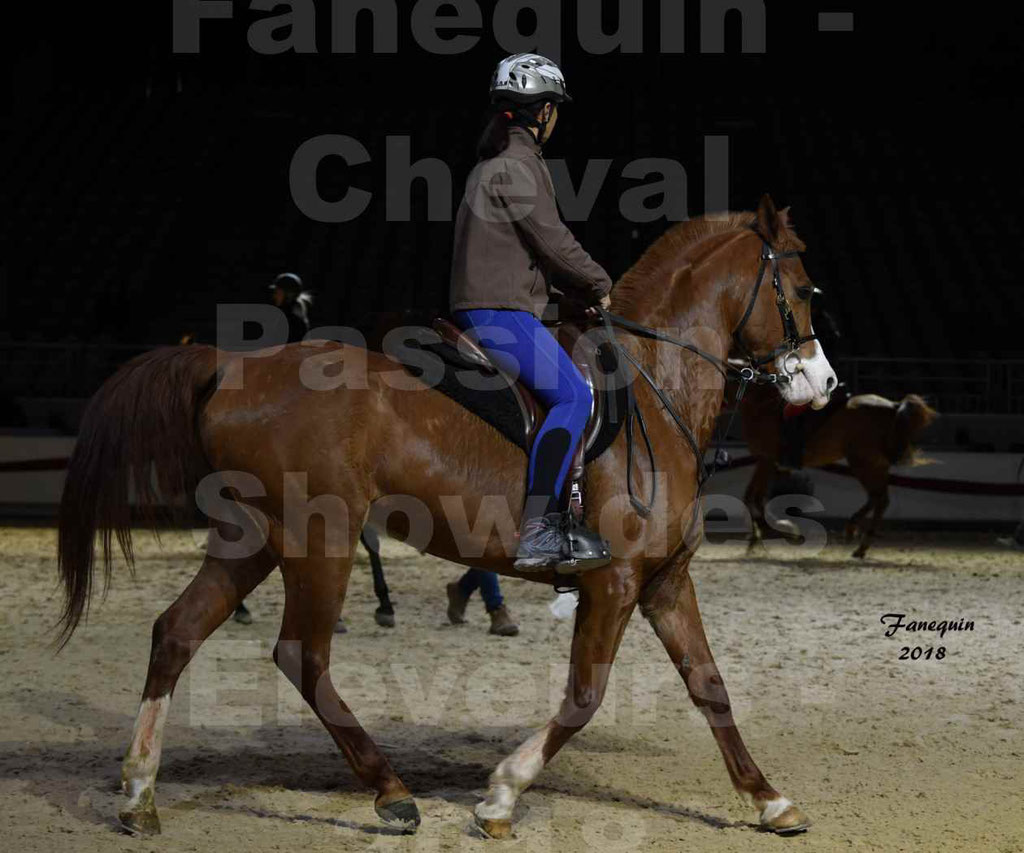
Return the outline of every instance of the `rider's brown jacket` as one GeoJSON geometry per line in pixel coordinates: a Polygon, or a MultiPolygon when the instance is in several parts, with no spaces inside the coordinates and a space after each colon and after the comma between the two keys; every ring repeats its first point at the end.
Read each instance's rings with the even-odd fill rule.
{"type": "Polygon", "coordinates": [[[449,305],[452,311],[483,308],[524,310],[541,317],[552,286],[587,304],[594,304],[611,291],[612,283],[604,269],[583,249],[559,216],[550,173],[533,134],[522,128],[512,127],[509,132],[509,147],[496,158],[480,162],[469,177],[456,219],[449,305]]]}

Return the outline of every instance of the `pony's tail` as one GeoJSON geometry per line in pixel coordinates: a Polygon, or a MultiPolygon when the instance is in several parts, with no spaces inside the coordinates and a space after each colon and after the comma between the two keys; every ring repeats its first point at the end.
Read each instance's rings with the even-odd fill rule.
{"type": "Polygon", "coordinates": [[[485,127],[477,143],[477,160],[489,160],[502,154],[510,144],[509,131],[513,124],[537,124],[536,119],[545,104],[543,100],[528,104],[518,104],[509,100],[501,99],[491,104],[487,114],[485,127]]]}
{"type": "Polygon", "coordinates": [[[902,400],[897,408],[889,438],[889,460],[894,465],[917,465],[928,464],[929,460],[919,455],[916,443],[920,435],[938,416],[938,412],[932,408],[918,394],[908,394],[902,400]]]}
{"type": "Polygon", "coordinates": [[[489,114],[486,125],[477,144],[477,156],[479,160],[488,160],[498,156],[506,150],[509,144],[509,131],[514,113],[510,110],[493,109],[489,114]]]}
{"type": "Polygon", "coordinates": [[[84,413],[74,451],[69,462],[59,511],[58,568],[64,586],[65,600],[60,622],[59,646],[63,648],[88,609],[94,565],[93,543],[98,530],[101,534],[105,588],[110,578],[114,536],[132,572],[134,567],[131,533],[131,497],[144,509],[147,522],[155,522],[154,508],[190,491],[208,468],[200,442],[197,419],[204,397],[213,386],[216,372],[216,350],[209,346],[193,345],[158,349],[139,356],[121,367],[94,395],[84,413]]]}

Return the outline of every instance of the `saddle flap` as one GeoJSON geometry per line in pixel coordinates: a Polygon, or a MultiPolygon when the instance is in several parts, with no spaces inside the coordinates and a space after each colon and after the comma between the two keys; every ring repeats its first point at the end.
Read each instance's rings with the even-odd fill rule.
{"type": "Polygon", "coordinates": [[[456,326],[444,318],[438,317],[433,320],[432,326],[444,342],[454,347],[464,359],[478,366],[488,375],[494,375],[500,372],[483,350],[456,326]]]}
{"type": "Polygon", "coordinates": [[[495,365],[481,348],[457,326],[445,318],[437,317],[432,324],[433,329],[439,334],[443,342],[455,348],[461,356],[478,367],[487,375],[500,375],[506,378],[522,413],[527,447],[531,445],[542,421],[541,410],[532,393],[525,386],[511,378],[495,365]]]}
{"type": "MultiPolygon", "coordinates": [[[[578,325],[564,322],[551,330],[561,345],[570,355],[592,392],[591,410],[582,440],[574,453],[567,482],[582,479],[585,462],[598,457],[611,443],[621,427],[628,409],[628,382],[621,377],[623,367],[605,345],[599,328],[586,335],[578,325]]],[[[443,317],[434,317],[431,326],[441,339],[441,343],[455,351],[457,365],[478,370],[489,376],[499,376],[505,379],[522,416],[523,432],[511,440],[529,450],[546,414],[529,389],[501,370],[478,344],[451,321],[443,317]]]]}

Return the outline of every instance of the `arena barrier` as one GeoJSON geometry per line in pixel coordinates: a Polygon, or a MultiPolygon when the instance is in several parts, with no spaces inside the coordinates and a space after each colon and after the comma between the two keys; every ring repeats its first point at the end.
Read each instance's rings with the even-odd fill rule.
{"type": "MultiPolygon", "coordinates": [[[[885,517],[890,520],[912,522],[991,523],[995,526],[1019,522],[1024,515],[1024,484],[1016,478],[1024,457],[1018,453],[980,453],[923,450],[923,454],[932,461],[926,465],[894,467],[889,475],[890,504],[885,517]]],[[[864,504],[866,495],[847,464],[833,464],[821,469],[804,469],[813,484],[814,495],[824,508],[820,514],[826,518],[848,518],[864,504]]],[[[728,448],[732,458],[710,481],[708,493],[741,497],[749,479],[755,458],[744,453],[745,448],[728,448]]]]}
{"type": "MultiPolygon", "coordinates": [[[[924,452],[933,462],[923,466],[894,468],[890,476],[890,507],[885,517],[895,520],[911,521],[992,522],[996,524],[1019,521],[1024,515],[1024,484],[1016,479],[1023,457],[1019,453],[924,452]]],[[[16,515],[53,516],[59,503],[66,465],[75,441],[73,437],[0,435],[0,512],[16,515]]],[[[846,464],[834,464],[822,469],[806,469],[811,478],[816,498],[823,504],[823,518],[845,518],[861,507],[866,497],[846,464]]],[[[742,497],[754,460],[742,445],[727,447],[731,459],[709,482],[708,493],[742,497]]]]}

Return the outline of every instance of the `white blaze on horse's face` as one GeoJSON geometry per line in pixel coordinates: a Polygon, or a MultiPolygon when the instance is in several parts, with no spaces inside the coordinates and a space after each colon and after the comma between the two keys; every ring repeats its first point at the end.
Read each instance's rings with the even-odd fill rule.
{"type": "Polygon", "coordinates": [[[779,386],[781,395],[786,402],[797,405],[811,404],[814,409],[823,408],[827,403],[831,393],[839,382],[818,340],[813,340],[808,344],[814,348],[812,354],[808,359],[792,352],[777,357],[775,361],[775,371],[781,375],[789,375],[791,382],[779,386]]]}

